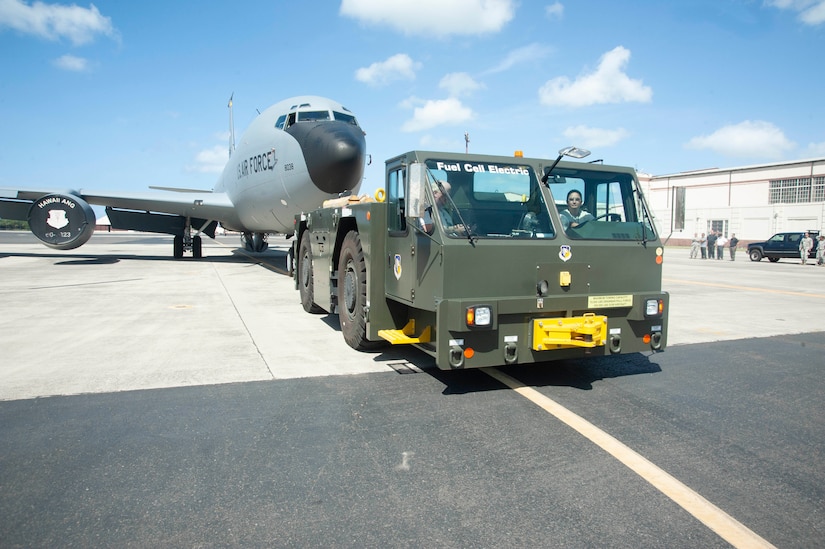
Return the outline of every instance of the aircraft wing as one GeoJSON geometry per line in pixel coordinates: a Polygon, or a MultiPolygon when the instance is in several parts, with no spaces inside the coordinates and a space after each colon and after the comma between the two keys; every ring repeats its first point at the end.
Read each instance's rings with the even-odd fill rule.
{"type": "Polygon", "coordinates": [[[71,195],[93,205],[104,206],[108,209],[124,210],[136,215],[149,213],[164,214],[218,222],[227,227],[242,227],[233,204],[225,193],[216,193],[209,191],[161,191],[130,193],[99,192],[82,190],[72,191],[53,189],[17,189],[0,187],[0,218],[26,220],[32,204],[45,196],[54,195],[71,195]]]}

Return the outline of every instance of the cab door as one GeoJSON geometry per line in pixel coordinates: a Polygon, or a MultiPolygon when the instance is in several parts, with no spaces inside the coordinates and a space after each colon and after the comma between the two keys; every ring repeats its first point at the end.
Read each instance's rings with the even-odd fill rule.
{"type": "Polygon", "coordinates": [[[407,226],[405,196],[405,184],[407,172],[402,158],[387,164],[386,171],[387,229],[385,268],[385,290],[388,297],[407,303],[412,303],[414,298],[413,289],[415,272],[414,257],[416,233],[407,226]]]}

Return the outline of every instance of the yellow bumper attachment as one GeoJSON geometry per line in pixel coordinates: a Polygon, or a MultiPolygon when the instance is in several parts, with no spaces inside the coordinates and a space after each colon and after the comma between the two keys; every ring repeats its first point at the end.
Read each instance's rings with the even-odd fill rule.
{"type": "Polygon", "coordinates": [[[532,349],[537,351],[550,350],[560,348],[579,347],[590,348],[605,345],[607,338],[607,317],[591,313],[587,313],[580,317],[533,319],[533,328],[532,349]]]}
{"type": "Polygon", "coordinates": [[[431,339],[431,327],[427,325],[418,337],[412,337],[415,333],[415,319],[410,319],[405,327],[400,330],[379,330],[378,335],[382,338],[394,345],[399,344],[429,343],[431,339]]]}

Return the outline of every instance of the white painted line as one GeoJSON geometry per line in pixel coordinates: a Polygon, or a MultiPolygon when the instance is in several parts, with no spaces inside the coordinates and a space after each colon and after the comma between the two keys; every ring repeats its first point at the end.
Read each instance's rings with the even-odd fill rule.
{"type": "Polygon", "coordinates": [[[486,373],[548,412],[610,454],[683,508],[730,544],[738,548],[774,548],[774,546],[681,482],[618,440],[541,393],[494,368],[482,368],[486,373]]]}

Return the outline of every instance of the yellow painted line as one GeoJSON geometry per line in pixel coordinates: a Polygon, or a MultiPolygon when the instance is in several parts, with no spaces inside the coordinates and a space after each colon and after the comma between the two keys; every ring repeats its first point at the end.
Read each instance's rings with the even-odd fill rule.
{"type": "Polygon", "coordinates": [[[764,288],[751,287],[718,283],[694,281],[668,278],[662,278],[663,282],[671,282],[692,285],[696,285],[714,287],[739,290],[795,296],[825,299],[825,294],[810,293],[764,288]]]}
{"type": "Polygon", "coordinates": [[[482,368],[486,373],[548,412],[607,452],[640,476],[733,546],[739,548],[773,548],[774,546],[681,482],[618,440],[541,393],[494,368],[482,368]]]}

